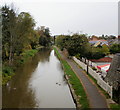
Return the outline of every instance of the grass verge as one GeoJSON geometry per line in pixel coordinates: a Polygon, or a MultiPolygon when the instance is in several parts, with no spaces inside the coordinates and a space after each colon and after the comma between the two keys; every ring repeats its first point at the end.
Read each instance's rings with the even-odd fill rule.
{"type": "Polygon", "coordinates": [[[70,78],[68,79],[70,83],[71,84],[73,89],[74,89],[76,95],[78,96],[80,105],[81,105],[80,109],[90,108],[89,107],[89,103],[87,97],[87,96],[82,85],[80,81],[74,72],[71,68],[69,64],[64,60],[62,58],[60,54],[56,48],[54,46],[53,48],[54,50],[61,62],[63,66],[65,74],[70,78]]]}
{"type": "Polygon", "coordinates": [[[113,110],[120,110],[120,105],[118,104],[110,104],[110,108],[113,110]]]}

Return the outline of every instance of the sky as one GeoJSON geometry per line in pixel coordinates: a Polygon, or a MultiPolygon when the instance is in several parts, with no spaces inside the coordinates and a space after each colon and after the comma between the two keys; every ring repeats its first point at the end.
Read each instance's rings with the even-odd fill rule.
{"type": "Polygon", "coordinates": [[[3,5],[6,3],[7,4],[11,4],[12,2],[17,9],[18,7],[18,12],[29,12],[35,20],[36,22],[36,27],[41,26],[49,27],[51,32],[51,35],[70,34],[75,33],[82,33],[90,35],[95,35],[99,36],[103,34],[106,35],[118,35],[118,0],[0,0],[0,4],[3,5]]]}

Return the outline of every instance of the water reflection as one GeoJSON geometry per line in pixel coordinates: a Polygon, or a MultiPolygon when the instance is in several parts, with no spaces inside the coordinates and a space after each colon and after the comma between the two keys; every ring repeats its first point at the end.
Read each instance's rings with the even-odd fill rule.
{"type": "Polygon", "coordinates": [[[54,55],[54,51],[50,49],[42,49],[37,55],[28,62],[19,68],[16,72],[17,74],[13,78],[8,84],[8,85],[3,87],[3,108],[75,108],[75,104],[74,103],[67,84],[64,78],[64,73],[63,71],[60,63],[56,56],[54,55]]]}

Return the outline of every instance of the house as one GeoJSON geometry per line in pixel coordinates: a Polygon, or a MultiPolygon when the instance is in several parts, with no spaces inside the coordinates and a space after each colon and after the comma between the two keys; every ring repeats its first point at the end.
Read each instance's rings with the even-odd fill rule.
{"type": "Polygon", "coordinates": [[[100,46],[107,45],[108,47],[108,41],[103,39],[99,39],[99,38],[95,36],[91,36],[93,37],[89,39],[89,43],[93,46],[96,47],[100,45],[100,46]]]}

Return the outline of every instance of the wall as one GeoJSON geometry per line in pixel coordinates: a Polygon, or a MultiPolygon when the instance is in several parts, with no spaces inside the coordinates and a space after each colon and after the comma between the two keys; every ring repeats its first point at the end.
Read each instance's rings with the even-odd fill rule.
{"type": "MultiPolygon", "coordinates": [[[[95,71],[89,66],[89,69],[88,70],[90,75],[97,80],[97,84],[107,92],[111,97],[112,99],[112,86],[111,86],[103,80],[99,74],[101,73],[98,73],[95,71]]],[[[80,66],[85,70],[87,70],[87,65],[81,61],[79,60],[75,57],[73,57],[73,60],[80,66]]],[[[91,62],[89,62],[89,65],[91,65],[91,62]]]]}

